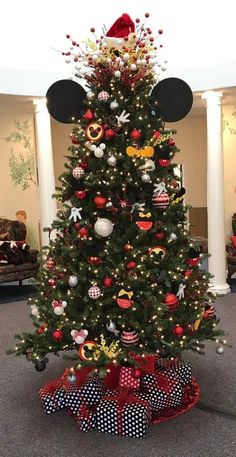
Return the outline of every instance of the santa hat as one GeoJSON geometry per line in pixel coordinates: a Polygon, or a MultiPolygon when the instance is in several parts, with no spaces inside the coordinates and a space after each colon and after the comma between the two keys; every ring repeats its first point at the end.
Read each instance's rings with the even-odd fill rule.
{"type": "Polygon", "coordinates": [[[111,27],[106,34],[107,37],[122,38],[128,37],[129,34],[134,32],[135,31],[135,27],[134,23],[128,14],[124,13],[121,17],[119,17],[111,27]]]}

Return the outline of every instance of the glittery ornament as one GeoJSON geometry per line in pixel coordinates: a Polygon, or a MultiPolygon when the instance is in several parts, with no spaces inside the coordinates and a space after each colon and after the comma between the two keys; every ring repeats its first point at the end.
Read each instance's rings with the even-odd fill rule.
{"type": "Polygon", "coordinates": [[[108,92],[104,91],[100,91],[102,92],[99,92],[98,96],[98,100],[101,101],[106,101],[108,100],[110,96],[108,92]]]}
{"type": "Polygon", "coordinates": [[[82,177],[84,174],[85,173],[83,168],[82,167],[78,167],[78,166],[74,168],[72,172],[73,176],[75,179],[79,179],[82,178],[82,177]]]}
{"type": "Polygon", "coordinates": [[[101,295],[101,289],[97,286],[93,286],[88,290],[88,294],[90,298],[95,299],[99,298],[101,295]]]}
{"type": "Polygon", "coordinates": [[[124,346],[128,347],[132,345],[136,345],[137,344],[139,340],[139,336],[137,332],[135,331],[123,331],[121,334],[121,341],[123,345],[124,346]]]}
{"type": "Polygon", "coordinates": [[[104,218],[101,218],[97,220],[94,226],[94,229],[97,234],[103,237],[108,237],[113,231],[113,226],[112,222],[108,219],[104,218]]]}

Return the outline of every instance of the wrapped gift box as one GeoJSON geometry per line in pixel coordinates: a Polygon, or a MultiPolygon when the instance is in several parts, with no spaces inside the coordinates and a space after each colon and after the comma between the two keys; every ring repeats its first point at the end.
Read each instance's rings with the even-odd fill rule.
{"type": "Polygon", "coordinates": [[[156,369],[159,371],[168,372],[168,375],[172,378],[170,379],[175,379],[179,381],[183,386],[192,382],[192,367],[190,363],[189,362],[175,361],[164,362],[163,359],[159,359],[156,363],[156,369]]]}
{"type": "Polygon", "coordinates": [[[119,387],[125,387],[134,390],[138,390],[140,386],[140,378],[134,378],[133,376],[134,372],[134,368],[132,367],[121,367],[119,377],[119,387]]]}
{"type": "Polygon", "coordinates": [[[66,405],[66,393],[63,387],[60,382],[60,381],[52,383],[49,383],[40,389],[39,393],[43,406],[44,409],[47,414],[50,414],[54,412],[64,408],[66,405]]]}
{"type": "Polygon", "coordinates": [[[80,406],[84,404],[88,406],[92,406],[98,403],[103,395],[104,389],[103,381],[99,376],[95,375],[95,376],[88,378],[79,388],[77,384],[69,386],[67,392],[67,396],[66,405],[71,411],[76,416],[80,406]]]}
{"type": "Polygon", "coordinates": [[[170,378],[167,373],[157,372],[152,375],[144,375],[141,380],[141,386],[143,390],[149,394],[148,400],[150,404],[152,410],[158,410],[181,405],[182,401],[183,394],[182,385],[177,381],[170,378]]]}
{"type": "Polygon", "coordinates": [[[87,432],[95,428],[96,428],[97,422],[97,413],[96,411],[97,407],[90,407],[84,404],[82,405],[81,405],[75,419],[81,431],[86,432],[87,432]]]}
{"type": "Polygon", "coordinates": [[[129,394],[124,394],[120,393],[115,397],[104,397],[98,406],[97,411],[97,427],[98,431],[117,435],[122,435],[131,437],[142,438],[146,435],[147,430],[150,419],[150,410],[149,403],[145,400],[138,398],[138,395],[134,396],[129,394]]]}

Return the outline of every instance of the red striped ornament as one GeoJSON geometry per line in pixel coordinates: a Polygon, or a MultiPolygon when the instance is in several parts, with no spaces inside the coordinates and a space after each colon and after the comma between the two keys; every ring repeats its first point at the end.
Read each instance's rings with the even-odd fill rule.
{"type": "Polygon", "coordinates": [[[152,203],[154,207],[158,207],[164,209],[168,207],[170,198],[168,194],[164,192],[165,193],[161,193],[161,195],[157,195],[154,193],[152,197],[152,203]]]}

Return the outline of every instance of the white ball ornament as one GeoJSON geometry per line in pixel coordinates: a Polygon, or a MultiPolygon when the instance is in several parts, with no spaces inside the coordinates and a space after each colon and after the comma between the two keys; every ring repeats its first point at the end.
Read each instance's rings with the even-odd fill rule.
{"type": "Polygon", "coordinates": [[[93,99],[95,94],[91,91],[88,91],[86,95],[86,96],[88,100],[92,100],[93,99]]]}
{"type": "Polygon", "coordinates": [[[108,156],[107,162],[109,166],[114,166],[112,167],[116,166],[117,161],[115,156],[110,156],[109,158],[108,156]]]}
{"type": "Polygon", "coordinates": [[[109,65],[112,61],[112,59],[111,58],[107,58],[107,62],[109,65]]]}
{"type": "Polygon", "coordinates": [[[124,62],[121,60],[119,64],[120,67],[123,67],[124,66],[124,62]]]}
{"type": "Polygon", "coordinates": [[[128,55],[130,54],[126,53],[123,55],[123,60],[126,61],[128,61],[130,56],[128,55]]]}
{"type": "Polygon", "coordinates": [[[131,64],[131,66],[130,67],[132,71],[136,71],[137,69],[137,68],[136,64],[131,64]]]}
{"type": "Polygon", "coordinates": [[[93,286],[88,290],[88,294],[90,298],[95,299],[99,298],[101,295],[101,289],[97,286],[93,286]]]}
{"type": "Polygon", "coordinates": [[[94,229],[97,234],[102,237],[108,237],[113,231],[113,226],[112,222],[108,219],[104,218],[101,218],[97,220],[94,226],[94,229]]]}
{"type": "Polygon", "coordinates": [[[119,107],[119,103],[115,100],[111,102],[110,105],[111,110],[114,110],[118,108],[119,107]]]}
{"type": "Polygon", "coordinates": [[[142,65],[142,60],[141,59],[137,59],[136,64],[138,65],[142,65]]]}
{"type": "Polygon", "coordinates": [[[83,168],[81,167],[75,167],[72,172],[74,178],[76,179],[80,179],[84,174],[85,173],[83,168]]]}
{"type": "Polygon", "coordinates": [[[120,78],[121,74],[122,73],[118,70],[116,70],[114,74],[116,78],[120,78]]]}
{"type": "Polygon", "coordinates": [[[69,278],[68,282],[71,287],[75,287],[78,283],[78,279],[76,275],[71,275],[69,278]]]}
{"type": "Polygon", "coordinates": [[[151,178],[149,174],[145,173],[143,173],[143,176],[142,174],[141,179],[143,183],[147,183],[151,181],[151,178]]]}
{"type": "Polygon", "coordinates": [[[177,235],[176,234],[172,232],[170,235],[170,239],[173,241],[175,241],[177,239],[177,235]]]}

